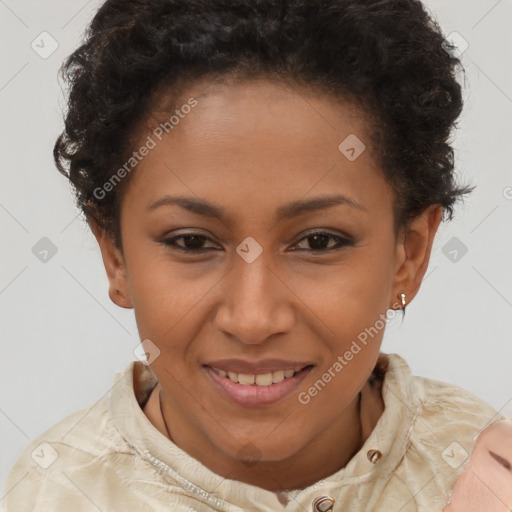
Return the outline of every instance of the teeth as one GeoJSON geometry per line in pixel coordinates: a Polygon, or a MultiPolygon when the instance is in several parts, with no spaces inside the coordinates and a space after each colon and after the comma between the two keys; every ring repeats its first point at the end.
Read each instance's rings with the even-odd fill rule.
{"type": "Polygon", "coordinates": [[[238,374],[238,383],[245,385],[250,385],[254,384],[256,376],[254,375],[242,374],[238,374]]]}
{"type": "Polygon", "coordinates": [[[261,374],[256,376],[255,381],[256,385],[261,386],[268,386],[272,384],[273,380],[272,373],[269,373],[265,374],[261,374]]]}
{"type": "Polygon", "coordinates": [[[229,378],[231,381],[245,385],[269,386],[269,385],[282,382],[284,379],[292,377],[296,373],[293,369],[281,370],[258,375],[237,373],[214,368],[217,373],[223,377],[229,378]]]}
{"type": "Polygon", "coordinates": [[[285,372],[283,370],[279,370],[281,371],[272,372],[272,382],[274,383],[278,383],[284,380],[285,376],[285,372]]]}

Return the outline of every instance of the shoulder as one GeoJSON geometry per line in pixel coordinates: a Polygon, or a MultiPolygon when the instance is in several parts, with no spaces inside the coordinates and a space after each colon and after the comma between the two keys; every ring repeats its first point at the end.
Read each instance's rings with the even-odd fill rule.
{"type": "MultiPolygon", "coordinates": [[[[112,389],[108,394],[90,405],[74,412],[58,422],[29,443],[17,459],[8,476],[5,489],[4,512],[51,512],[70,510],[81,511],[98,510],[88,498],[96,494],[98,489],[112,488],[113,492],[123,485],[123,470],[135,467],[136,452],[126,441],[117,429],[111,413],[112,389]]],[[[116,374],[112,388],[116,387],[122,378],[130,378],[131,364],[125,371],[116,374]]],[[[127,393],[130,386],[125,382],[127,393]]]]}
{"type": "Polygon", "coordinates": [[[48,429],[28,444],[16,461],[9,474],[6,482],[4,508],[5,512],[22,512],[36,510],[60,510],[59,506],[73,507],[78,506],[77,510],[82,510],[75,501],[79,489],[73,484],[73,474],[85,467],[93,467],[108,454],[118,442],[107,412],[108,405],[106,397],[91,405],[72,413],[48,429]],[[53,498],[50,508],[43,508],[50,496],[53,498]]]}
{"type": "Polygon", "coordinates": [[[470,392],[456,385],[411,374],[408,366],[402,358],[395,354],[386,354],[383,360],[389,362],[384,382],[384,392],[396,399],[391,402],[405,419],[401,421],[404,449],[402,456],[389,481],[389,491],[398,487],[402,488],[410,501],[411,510],[441,510],[446,504],[456,479],[461,473],[470,456],[478,436],[483,429],[505,417],[486,402],[470,392]]]}
{"type": "Polygon", "coordinates": [[[409,366],[398,354],[385,354],[383,360],[387,365],[387,371],[386,380],[393,380],[392,387],[399,392],[405,405],[414,410],[415,421],[420,421],[432,428],[440,427],[442,432],[456,431],[460,434],[474,435],[490,424],[505,417],[481,398],[459,386],[445,382],[411,374],[409,366]]]}
{"type": "Polygon", "coordinates": [[[411,381],[420,399],[411,435],[411,452],[426,453],[429,449],[435,454],[438,463],[448,470],[454,479],[459,474],[468,460],[479,435],[485,428],[494,423],[505,418],[499,411],[472,393],[456,385],[423,377],[414,376],[411,381]]]}
{"type": "Polygon", "coordinates": [[[495,409],[483,400],[472,393],[456,385],[419,376],[413,376],[412,381],[417,393],[421,397],[419,418],[433,429],[436,429],[438,437],[442,437],[441,432],[448,436],[453,435],[461,439],[467,439],[473,442],[482,429],[493,423],[505,417],[495,409]]]}

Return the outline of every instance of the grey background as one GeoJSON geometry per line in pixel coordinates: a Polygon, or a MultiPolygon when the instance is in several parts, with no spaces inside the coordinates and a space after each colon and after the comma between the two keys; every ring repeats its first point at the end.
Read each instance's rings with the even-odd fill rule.
{"type": "MultiPolygon", "coordinates": [[[[70,188],[53,164],[52,146],[62,126],[61,107],[65,104],[56,74],[63,59],[77,46],[84,28],[101,2],[80,0],[0,0],[1,67],[0,76],[1,134],[0,240],[1,246],[0,286],[1,336],[0,359],[0,485],[3,490],[8,471],[29,441],[69,414],[88,405],[108,393],[114,374],[127,366],[139,341],[132,311],[119,308],[109,301],[105,273],[97,243],[74,207],[70,188]],[[55,52],[44,59],[31,48],[32,41],[42,47],[40,35],[45,30],[59,43],[55,52]],[[57,249],[43,263],[34,253],[46,236],[57,249]]],[[[511,34],[512,0],[429,0],[425,3],[438,19],[446,36],[456,30],[470,45],[462,56],[466,71],[465,110],[454,136],[460,180],[477,184],[477,189],[455,212],[455,220],[440,227],[422,289],[408,309],[403,326],[398,315],[388,323],[382,351],[402,354],[415,374],[454,383],[472,392],[512,417],[512,172],[511,131],[512,117],[511,34]]],[[[48,38],[40,52],[52,49],[48,38]]]]}

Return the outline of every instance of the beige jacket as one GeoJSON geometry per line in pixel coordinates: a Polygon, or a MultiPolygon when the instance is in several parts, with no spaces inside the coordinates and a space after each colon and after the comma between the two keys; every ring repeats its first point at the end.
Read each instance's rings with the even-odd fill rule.
{"type": "Polygon", "coordinates": [[[150,423],[141,408],[157,381],[151,369],[138,361],[132,361],[123,372],[116,374],[111,391],[101,400],[65,418],[38,437],[25,449],[10,472],[5,491],[4,512],[197,512],[216,511],[235,512],[314,511],[313,501],[325,495],[335,501],[331,512],[440,512],[446,504],[456,479],[463,469],[478,434],[484,427],[504,417],[472,394],[456,386],[411,375],[408,365],[396,354],[381,354],[389,363],[382,390],[385,409],[375,428],[360,450],[343,469],[305,489],[290,491],[284,496],[244,483],[224,478],[212,472],[165,437],[150,423]]]}

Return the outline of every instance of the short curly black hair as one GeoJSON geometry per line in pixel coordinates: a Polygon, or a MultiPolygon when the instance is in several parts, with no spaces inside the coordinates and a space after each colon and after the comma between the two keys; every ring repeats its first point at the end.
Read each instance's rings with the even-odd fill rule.
{"type": "Polygon", "coordinates": [[[105,184],[133,152],[133,138],[152,106],[158,90],[173,95],[181,87],[208,76],[248,78],[269,77],[311,87],[336,98],[355,101],[373,119],[371,137],[378,151],[380,168],[395,192],[395,233],[432,204],[440,204],[451,221],[454,202],[475,187],[457,187],[454,174],[454,153],[449,137],[463,106],[461,89],[455,75],[462,66],[453,47],[447,44],[439,26],[419,0],[107,0],[100,8],[85,33],[83,44],[66,59],[60,72],[70,87],[64,130],[55,143],[54,156],[57,167],[73,184],[77,204],[88,220],[92,219],[121,246],[119,210],[122,192],[129,181],[129,175],[110,193],[99,199],[94,191],[105,184]]]}

